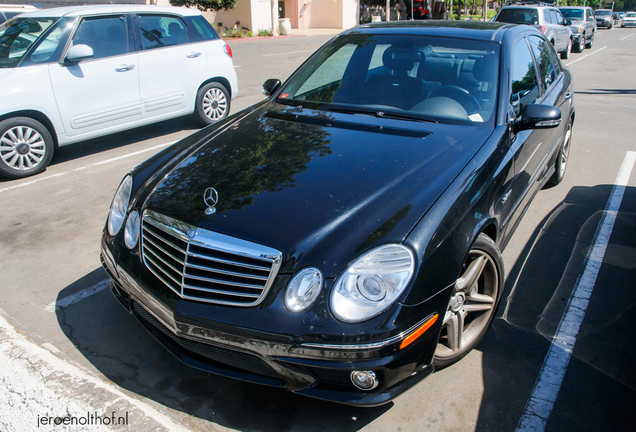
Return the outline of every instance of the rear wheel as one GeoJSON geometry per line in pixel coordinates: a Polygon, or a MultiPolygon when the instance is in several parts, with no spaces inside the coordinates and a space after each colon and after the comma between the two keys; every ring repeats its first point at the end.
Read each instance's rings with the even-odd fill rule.
{"type": "Polygon", "coordinates": [[[215,82],[211,82],[200,88],[197,94],[195,114],[196,119],[204,125],[208,125],[216,122],[226,117],[230,110],[230,99],[228,91],[222,84],[215,82]]]}
{"type": "Polygon", "coordinates": [[[484,234],[480,234],[470,250],[461,272],[453,288],[449,304],[443,320],[441,333],[435,353],[434,362],[436,369],[440,369],[456,362],[465,356],[476,346],[486,333],[495,315],[503,289],[504,269],[500,252],[494,242],[484,234]]]}
{"type": "Polygon", "coordinates": [[[563,180],[567,166],[570,150],[571,145],[572,129],[572,121],[570,120],[567,127],[565,135],[563,144],[560,150],[555,163],[555,171],[551,178],[547,181],[549,185],[557,185],[563,180]]]}
{"type": "Polygon", "coordinates": [[[572,44],[571,38],[568,42],[566,49],[560,53],[561,59],[568,59],[570,55],[572,44]]]}
{"type": "Polygon", "coordinates": [[[0,122],[0,175],[12,179],[24,178],[44,171],[52,159],[54,148],[53,140],[47,128],[39,122],[31,118],[25,117],[13,117],[0,122]]]}

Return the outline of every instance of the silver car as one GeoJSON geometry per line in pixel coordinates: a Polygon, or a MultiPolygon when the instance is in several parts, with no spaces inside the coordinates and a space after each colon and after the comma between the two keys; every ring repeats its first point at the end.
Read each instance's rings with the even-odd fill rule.
{"type": "Polygon", "coordinates": [[[552,44],[557,52],[559,52],[562,59],[568,59],[571,51],[572,43],[572,32],[570,29],[571,21],[565,19],[558,8],[538,2],[534,4],[513,5],[503,7],[493,21],[516,24],[523,24],[533,26],[542,32],[552,44]]]}
{"type": "Polygon", "coordinates": [[[570,6],[559,7],[559,9],[566,20],[567,18],[573,23],[569,26],[572,32],[572,52],[582,52],[584,48],[592,48],[597,26],[593,11],[590,7],[570,6]]]}

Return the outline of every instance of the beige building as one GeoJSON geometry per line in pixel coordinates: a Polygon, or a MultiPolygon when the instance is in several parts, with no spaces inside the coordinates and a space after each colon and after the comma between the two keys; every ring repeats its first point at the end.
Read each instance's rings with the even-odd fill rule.
{"type": "MultiPolygon", "coordinates": [[[[279,18],[288,18],[293,29],[319,28],[346,29],[356,26],[359,22],[360,0],[278,0],[278,12],[279,18]]],[[[229,11],[207,12],[205,17],[216,26],[220,22],[225,27],[233,27],[236,22],[241,22],[240,26],[248,28],[255,33],[262,29],[271,29],[272,0],[238,0],[236,8],[229,11]]]]}
{"type": "MultiPolygon", "coordinates": [[[[319,28],[345,29],[353,27],[359,23],[360,0],[276,0],[279,18],[289,18],[291,27],[296,29],[319,28]]],[[[236,8],[230,11],[204,12],[205,17],[216,27],[220,23],[225,27],[234,27],[236,22],[240,22],[240,27],[247,27],[255,33],[259,30],[272,29],[272,0],[238,0],[236,8]]],[[[101,4],[107,3],[116,4],[157,4],[163,6],[169,6],[169,0],[28,0],[0,0],[0,4],[33,4],[45,8],[74,5],[101,4]]]]}

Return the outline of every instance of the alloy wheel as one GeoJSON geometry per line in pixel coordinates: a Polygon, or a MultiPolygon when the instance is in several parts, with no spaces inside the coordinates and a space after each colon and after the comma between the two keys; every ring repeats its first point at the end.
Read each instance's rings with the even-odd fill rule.
{"type": "Polygon", "coordinates": [[[40,164],[46,155],[46,146],[44,138],[35,129],[25,126],[16,126],[7,130],[0,138],[0,159],[10,168],[21,171],[32,170],[40,164]]]}
{"type": "Polygon", "coordinates": [[[208,90],[205,95],[203,99],[203,111],[207,117],[213,120],[218,120],[224,117],[226,113],[228,106],[227,99],[223,91],[218,88],[213,87],[208,90]]]}
{"type": "Polygon", "coordinates": [[[572,129],[571,124],[569,124],[566,133],[563,146],[560,155],[560,163],[559,167],[560,171],[560,177],[563,178],[565,173],[566,168],[569,156],[572,129]]]}
{"type": "Polygon", "coordinates": [[[435,358],[444,359],[461,355],[470,350],[475,342],[479,340],[489,325],[497,303],[500,276],[494,261],[485,251],[473,249],[470,253],[461,275],[456,281],[446,313],[443,320],[441,333],[435,354],[435,358]]]}

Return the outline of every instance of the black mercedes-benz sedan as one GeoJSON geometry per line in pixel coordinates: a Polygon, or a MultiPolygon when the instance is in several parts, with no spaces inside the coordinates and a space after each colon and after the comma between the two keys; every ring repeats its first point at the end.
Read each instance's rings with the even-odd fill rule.
{"type": "Polygon", "coordinates": [[[503,292],[504,270],[501,253],[531,201],[545,184],[561,182],[567,165],[574,114],[570,75],[543,34],[531,27],[496,23],[427,21],[379,23],[360,26],[340,34],[312,55],[284,84],[273,78],[262,86],[267,99],[202,130],[160,152],[128,173],[115,193],[102,239],[102,263],[112,279],[111,289],[114,295],[168,351],[190,366],[237,379],[282,388],[306,396],[348,404],[370,406],[384,404],[435,370],[458,361],[479,343],[493,319],[503,292]]]}

